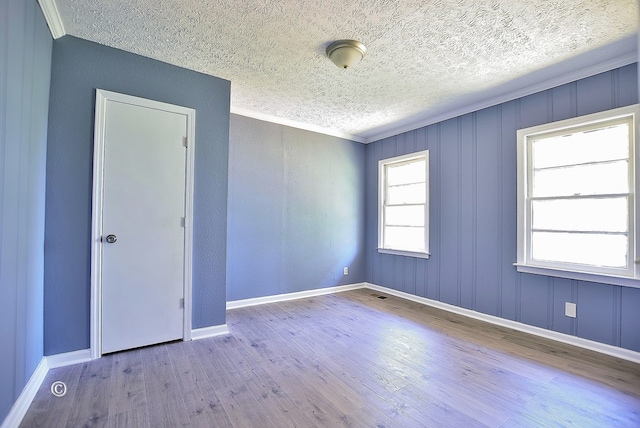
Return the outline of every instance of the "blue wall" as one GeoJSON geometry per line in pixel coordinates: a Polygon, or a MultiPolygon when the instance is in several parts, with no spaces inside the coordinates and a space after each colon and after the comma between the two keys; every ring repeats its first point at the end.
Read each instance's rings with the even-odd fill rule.
{"type": "Polygon", "coordinates": [[[640,351],[640,289],[622,287],[535,275],[517,273],[512,265],[516,260],[516,130],[522,128],[638,103],[638,84],[637,63],[628,66],[379,141],[367,146],[366,187],[367,213],[367,255],[366,278],[368,282],[519,322],[633,350],[640,351]],[[377,253],[377,160],[424,149],[430,149],[431,233],[431,258],[427,260],[377,253]],[[577,319],[564,317],[565,301],[577,302],[577,319]]]}
{"type": "Polygon", "coordinates": [[[49,31],[36,1],[8,0],[0,3],[0,109],[0,423],[4,420],[43,356],[43,288],[46,140],[52,41],[49,31]]]}
{"type": "Polygon", "coordinates": [[[224,324],[225,298],[235,300],[366,281],[524,323],[640,351],[640,290],[515,272],[516,129],[636,103],[639,94],[636,64],[366,145],[233,115],[229,148],[229,82],[68,36],[53,42],[40,11],[35,1],[7,0],[0,5],[0,27],[5,37],[0,42],[0,345],[0,420],[4,419],[43,356],[89,347],[90,247],[93,123],[96,87],[191,107],[197,109],[194,248],[193,328],[224,324]],[[377,254],[377,160],[422,149],[431,149],[431,260],[377,254]],[[572,319],[563,316],[565,300],[578,303],[578,318],[572,319]],[[349,266],[350,276],[342,276],[342,267],[349,266]]]}
{"type": "Polygon", "coordinates": [[[227,297],[228,301],[356,283],[364,281],[364,180],[365,146],[359,143],[240,116],[232,114],[230,125],[229,203],[228,220],[228,278],[227,297]],[[343,276],[343,267],[349,267],[349,276],[343,276]]]}
{"type": "Polygon", "coordinates": [[[48,355],[89,348],[90,335],[90,238],[95,88],[103,89],[189,107],[196,109],[196,131],[193,262],[193,328],[225,324],[226,260],[226,232],[230,82],[69,36],[53,42],[47,161],[45,256],[45,305],[44,310],[45,330],[44,353],[48,355]]]}

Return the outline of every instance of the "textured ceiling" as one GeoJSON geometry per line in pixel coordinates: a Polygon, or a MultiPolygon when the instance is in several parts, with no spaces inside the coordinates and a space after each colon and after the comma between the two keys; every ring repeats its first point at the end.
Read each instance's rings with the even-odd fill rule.
{"type": "Polygon", "coordinates": [[[366,136],[370,131],[507,82],[537,70],[634,34],[638,28],[638,1],[631,0],[281,0],[56,0],[61,20],[68,34],[230,80],[232,84],[232,110],[267,116],[356,136],[366,136]],[[339,69],[324,56],[324,49],[332,40],[353,37],[367,46],[367,55],[361,63],[349,70],[339,69]]]}

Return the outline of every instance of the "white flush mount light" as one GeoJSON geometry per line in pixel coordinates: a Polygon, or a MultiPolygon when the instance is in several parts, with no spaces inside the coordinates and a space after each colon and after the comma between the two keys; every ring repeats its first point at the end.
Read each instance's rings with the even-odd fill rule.
{"type": "Polygon", "coordinates": [[[339,40],[330,44],[326,49],[326,53],[330,60],[337,66],[345,69],[353,67],[364,58],[366,51],[366,47],[361,42],[354,40],[339,40]]]}

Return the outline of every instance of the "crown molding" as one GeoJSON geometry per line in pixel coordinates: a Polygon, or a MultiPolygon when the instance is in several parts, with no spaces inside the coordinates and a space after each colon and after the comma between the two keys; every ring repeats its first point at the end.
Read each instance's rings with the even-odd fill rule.
{"type": "Polygon", "coordinates": [[[305,130],[322,134],[350,140],[362,143],[366,142],[364,138],[360,136],[322,127],[316,125],[299,122],[284,118],[258,112],[248,109],[231,106],[230,112],[234,114],[285,126],[305,130]]]}
{"type": "Polygon", "coordinates": [[[63,23],[56,4],[55,0],[37,0],[43,13],[46,21],[50,30],[51,34],[54,39],[58,39],[66,34],[63,23]]]}
{"type": "Polygon", "coordinates": [[[638,61],[638,33],[630,36],[517,78],[498,86],[482,92],[461,97],[448,104],[437,107],[381,127],[361,133],[360,136],[365,139],[365,143],[369,143],[473,112],[556,87],[634,63],[638,61]]]}

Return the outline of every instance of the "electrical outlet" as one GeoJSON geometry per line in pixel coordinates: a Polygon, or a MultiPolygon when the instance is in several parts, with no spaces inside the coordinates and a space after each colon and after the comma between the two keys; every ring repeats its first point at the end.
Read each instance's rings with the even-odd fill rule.
{"type": "Polygon", "coordinates": [[[348,275],[348,267],[344,267],[343,269],[343,273],[344,275],[348,275]]]}
{"type": "Polygon", "coordinates": [[[576,318],[577,308],[576,303],[566,302],[565,303],[565,316],[573,318],[576,318]]]}

